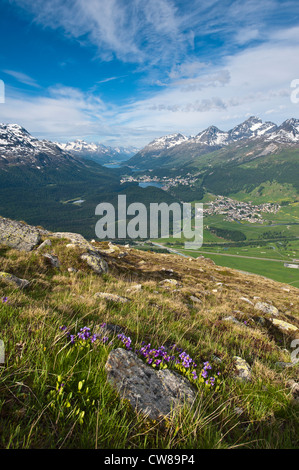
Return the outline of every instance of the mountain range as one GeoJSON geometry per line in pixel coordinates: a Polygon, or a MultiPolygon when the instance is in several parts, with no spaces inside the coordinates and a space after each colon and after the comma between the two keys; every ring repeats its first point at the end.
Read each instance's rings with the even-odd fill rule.
{"type": "Polygon", "coordinates": [[[39,169],[49,165],[64,165],[69,163],[74,164],[80,164],[79,160],[75,158],[69,153],[64,151],[55,143],[45,140],[39,140],[28,133],[29,132],[18,124],[0,124],[0,168],[4,168],[12,165],[15,166],[24,166],[39,169]]]}
{"type": "Polygon", "coordinates": [[[211,126],[194,136],[187,137],[179,133],[173,134],[156,139],[151,142],[126,162],[127,165],[141,169],[152,169],[164,167],[169,168],[177,168],[191,164],[194,162],[200,163],[200,156],[214,152],[221,149],[230,148],[234,149],[242,147],[246,153],[246,146],[256,146],[251,156],[265,155],[271,153],[276,153],[283,148],[299,148],[299,120],[294,118],[286,120],[279,126],[271,122],[264,122],[258,117],[253,116],[228,131],[223,131],[214,126],[211,126]]]}
{"type": "Polygon", "coordinates": [[[56,145],[64,151],[66,151],[77,157],[93,160],[100,164],[105,164],[118,162],[122,162],[127,160],[138,152],[138,149],[132,146],[128,147],[116,147],[106,146],[100,143],[88,143],[82,139],[78,139],[71,142],[65,143],[61,143],[57,142],[56,145]]]}

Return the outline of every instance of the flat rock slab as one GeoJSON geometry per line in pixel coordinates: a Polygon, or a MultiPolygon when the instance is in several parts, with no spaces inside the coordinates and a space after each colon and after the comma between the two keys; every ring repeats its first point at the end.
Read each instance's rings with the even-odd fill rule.
{"type": "Polygon", "coordinates": [[[137,412],[141,412],[151,419],[154,420],[165,417],[175,411],[186,403],[192,404],[196,397],[196,393],[192,387],[188,380],[178,374],[167,369],[157,371],[145,364],[131,351],[119,348],[111,351],[105,366],[108,380],[118,392],[122,399],[128,400],[137,412]]]}
{"type": "Polygon", "coordinates": [[[25,251],[30,252],[34,247],[38,245],[41,239],[40,231],[35,227],[26,224],[22,222],[18,222],[5,218],[0,218],[0,244],[3,244],[21,251],[25,251]]]}
{"type": "Polygon", "coordinates": [[[13,284],[17,287],[21,289],[23,289],[29,286],[30,282],[29,281],[25,279],[21,279],[11,274],[4,272],[0,272],[0,280],[2,280],[11,284],[13,284]]]}
{"type": "Polygon", "coordinates": [[[298,328],[290,323],[274,318],[269,320],[271,321],[270,322],[281,331],[284,332],[293,332],[298,331],[298,328]]]}

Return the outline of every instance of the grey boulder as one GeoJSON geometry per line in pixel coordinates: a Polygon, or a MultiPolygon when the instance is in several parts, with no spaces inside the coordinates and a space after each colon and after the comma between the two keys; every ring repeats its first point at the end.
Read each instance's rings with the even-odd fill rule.
{"type": "Polygon", "coordinates": [[[167,369],[157,371],[143,362],[131,351],[119,348],[111,351],[105,366],[108,380],[111,384],[118,392],[122,399],[128,400],[136,411],[142,413],[152,420],[156,420],[170,415],[175,412],[186,403],[192,404],[196,397],[196,393],[188,380],[178,374],[167,369]]]}

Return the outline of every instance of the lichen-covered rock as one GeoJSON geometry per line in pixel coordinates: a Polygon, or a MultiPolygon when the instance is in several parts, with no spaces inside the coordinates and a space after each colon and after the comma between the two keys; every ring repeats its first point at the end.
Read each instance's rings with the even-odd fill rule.
{"type": "Polygon", "coordinates": [[[270,314],[278,317],[279,313],[278,309],[274,306],[268,303],[264,302],[257,302],[254,307],[255,309],[264,313],[265,314],[270,314]]]}
{"type": "Polygon", "coordinates": [[[249,365],[245,360],[240,357],[236,356],[234,356],[236,372],[236,379],[242,382],[247,382],[251,381],[251,369],[249,365]]]}
{"type": "Polygon", "coordinates": [[[108,271],[108,265],[106,261],[101,257],[99,253],[95,252],[89,252],[81,255],[81,259],[85,261],[88,265],[90,267],[98,274],[107,273],[108,271]]]}
{"type": "Polygon", "coordinates": [[[11,284],[13,284],[17,287],[21,289],[23,289],[29,286],[30,282],[29,281],[25,279],[21,279],[11,274],[4,272],[0,272],[0,280],[2,280],[11,284]]]}
{"type": "Polygon", "coordinates": [[[53,237],[57,238],[70,240],[72,245],[77,246],[77,247],[89,250],[94,250],[93,246],[80,234],[68,232],[56,232],[50,235],[54,236],[53,237]]]}
{"type": "Polygon", "coordinates": [[[94,295],[95,298],[100,298],[108,301],[112,301],[118,303],[128,303],[130,300],[124,297],[114,294],[101,292],[99,292],[94,295]]]}
{"type": "Polygon", "coordinates": [[[35,227],[26,224],[22,222],[18,222],[5,218],[0,218],[0,244],[3,244],[21,251],[25,251],[29,252],[36,246],[40,243],[41,237],[39,230],[35,227]]]}
{"type": "Polygon", "coordinates": [[[196,393],[189,382],[178,374],[167,369],[157,371],[145,364],[132,352],[119,348],[110,352],[105,368],[107,372],[107,379],[118,392],[122,399],[128,400],[137,412],[141,412],[151,419],[154,420],[165,417],[186,403],[192,404],[196,397],[196,393]]]}
{"type": "Polygon", "coordinates": [[[270,319],[270,322],[281,331],[284,332],[295,332],[299,329],[296,326],[282,320],[281,320],[274,318],[275,319],[270,319]]]}

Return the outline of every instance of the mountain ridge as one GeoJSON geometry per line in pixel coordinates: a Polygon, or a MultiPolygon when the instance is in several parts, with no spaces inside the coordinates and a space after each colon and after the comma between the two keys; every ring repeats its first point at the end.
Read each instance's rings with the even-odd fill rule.
{"type": "Polygon", "coordinates": [[[265,147],[270,144],[278,144],[278,147],[284,146],[299,147],[299,120],[294,118],[289,119],[283,122],[280,126],[268,121],[264,122],[259,118],[252,116],[247,120],[227,131],[223,131],[215,126],[210,126],[196,135],[197,136],[185,137],[182,141],[176,137],[182,134],[177,134],[161,137],[151,142],[125,163],[129,166],[136,166],[141,169],[151,169],[155,167],[166,166],[170,166],[176,163],[175,159],[178,155],[178,160],[185,164],[197,157],[236,144],[246,145],[248,143],[254,142],[265,147]],[[163,141],[168,143],[168,146],[159,146],[158,144],[163,141]]]}

